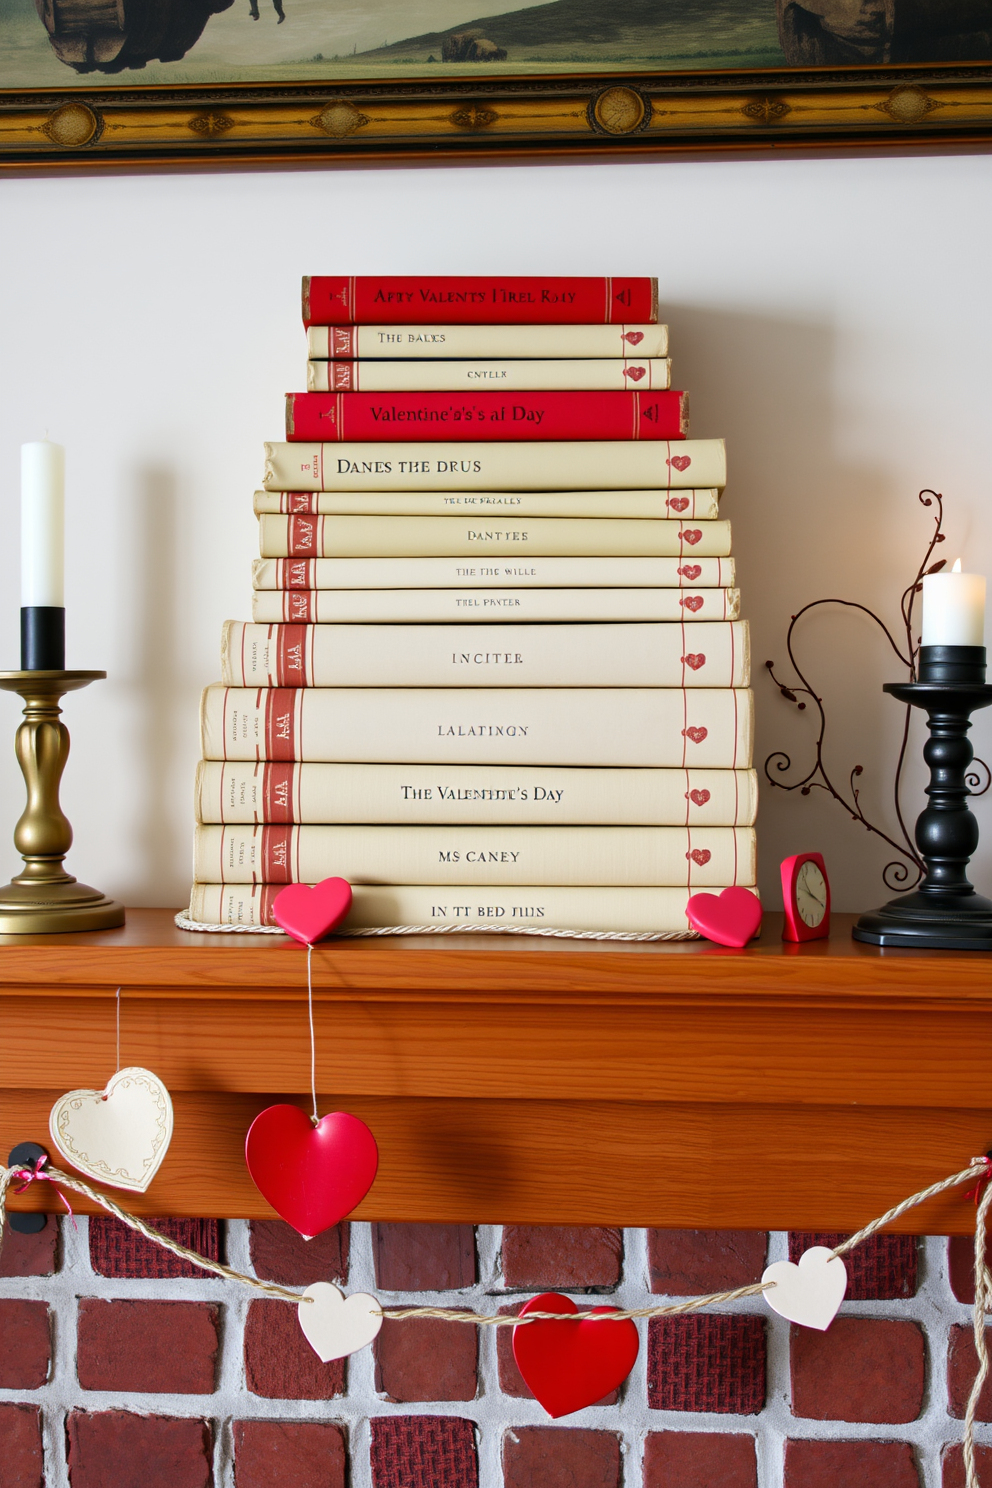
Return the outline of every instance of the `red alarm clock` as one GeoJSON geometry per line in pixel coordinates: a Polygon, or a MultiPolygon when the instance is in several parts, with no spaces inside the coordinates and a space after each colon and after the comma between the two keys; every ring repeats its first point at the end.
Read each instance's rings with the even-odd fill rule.
{"type": "Polygon", "coordinates": [[[782,939],[787,941],[802,942],[828,937],[830,921],[830,890],[823,857],[818,851],[794,855],[781,863],[781,876],[784,902],[785,922],[782,939]]]}

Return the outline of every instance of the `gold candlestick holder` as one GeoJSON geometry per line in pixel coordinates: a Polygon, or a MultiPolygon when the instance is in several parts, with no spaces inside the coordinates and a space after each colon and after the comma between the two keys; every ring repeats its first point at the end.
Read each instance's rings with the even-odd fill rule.
{"type": "Polygon", "coordinates": [[[64,870],[63,861],[73,842],[73,830],[60,805],[59,789],[70,746],[69,732],[61,720],[60,698],[106,676],[105,671],[23,670],[0,672],[0,689],[17,693],[24,699],[23,720],[16,733],[15,750],[27,791],[27,805],[14,830],[14,844],[24,860],[24,870],[0,891],[0,934],[39,934],[92,931],[122,926],[125,920],[125,908],[95,889],[82,884],[64,870]]]}

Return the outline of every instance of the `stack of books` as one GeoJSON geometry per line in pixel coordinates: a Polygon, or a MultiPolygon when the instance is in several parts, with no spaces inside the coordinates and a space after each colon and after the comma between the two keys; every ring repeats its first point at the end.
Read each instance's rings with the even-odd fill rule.
{"type": "Polygon", "coordinates": [[[222,681],[204,692],[192,920],[245,926],[272,924],[272,901],[285,884],[341,876],[354,886],[348,929],[477,927],[662,936],[686,933],[689,894],[756,883],[748,634],[739,612],[729,525],[717,509],[726,474],[723,441],[687,439],[687,395],[670,387],[667,328],[659,323],[654,279],[307,278],[304,282],[309,392],[287,396],[286,441],[266,445],[264,488],[254,496],[260,531],[252,621],[225,624],[222,681]]]}

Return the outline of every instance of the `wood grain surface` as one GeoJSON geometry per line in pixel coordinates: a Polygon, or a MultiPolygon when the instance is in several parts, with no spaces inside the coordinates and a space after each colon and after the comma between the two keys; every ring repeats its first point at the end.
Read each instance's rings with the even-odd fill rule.
{"type": "MultiPolygon", "coordinates": [[[[473,938],[325,942],[313,954],[320,1109],[346,1108],[369,1122],[383,1151],[379,1177],[356,1217],[474,1222],[614,1223],[684,1227],[850,1229],[992,1146],[992,977],[981,953],[885,952],[850,941],[850,917],[836,917],[832,939],[796,947],[780,942],[781,917],[767,916],[761,942],[739,952],[700,942],[642,945],[473,938]]],[[[0,941],[0,1158],[19,1140],[47,1141],[48,1112],[56,1097],[77,1086],[101,1088],[115,1068],[115,989],[121,985],[121,1061],[152,1068],[171,1089],[177,1111],[173,1145],[149,1193],[121,1200],[142,1215],[269,1216],[243,1165],[243,1140],[254,1114],[278,1098],[306,1104],[309,1079],[305,951],[282,937],[201,936],[177,931],[170,910],[131,910],[125,928],[89,936],[7,937],[0,941]]],[[[970,1232],[974,1208],[954,1195],[903,1221],[905,1231],[970,1232]]],[[[57,1207],[56,1196],[38,1186],[17,1205],[57,1207]]]]}

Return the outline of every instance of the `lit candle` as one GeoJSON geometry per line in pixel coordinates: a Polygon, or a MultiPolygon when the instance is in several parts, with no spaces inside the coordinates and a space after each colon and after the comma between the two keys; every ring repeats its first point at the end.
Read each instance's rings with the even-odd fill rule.
{"type": "Polygon", "coordinates": [[[21,646],[23,670],[62,670],[64,666],[64,448],[46,440],[21,445],[21,545],[22,567],[21,606],[21,646]]]}
{"type": "Polygon", "coordinates": [[[923,578],[923,603],[922,646],[984,646],[984,627],[986,596],[986,581],[985,576],[961,572],[961,560],[957,559],[950,571],[929,575],[923,578]]]}

